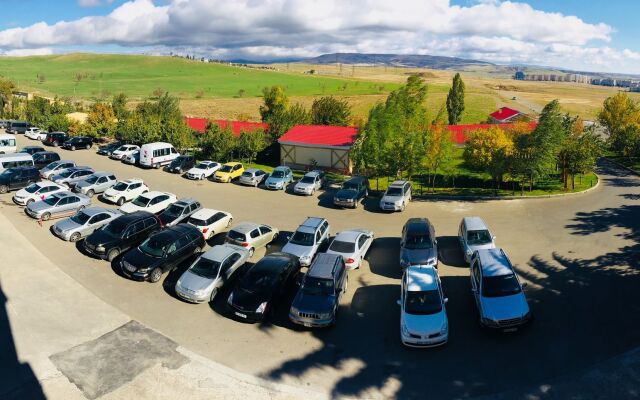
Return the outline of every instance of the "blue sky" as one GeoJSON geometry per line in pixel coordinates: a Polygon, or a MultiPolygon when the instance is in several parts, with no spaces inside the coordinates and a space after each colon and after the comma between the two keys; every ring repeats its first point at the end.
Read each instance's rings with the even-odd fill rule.
{"type": "Polygon", "coordinates": [[[640,73],[640,30],[637,19],[640,14],[640,2],[631,0],[593,1],[565,0],[528,0],[514,3],[497,0],[317,0],[0,0],[3,18],[0,24],[0,53],[10,55],[46,54],[74,51],[166,53],[172,51],[225,58],[276,59],[280,57],[312,56],[328,52],[374,52],[434,54],[473,58],[502,63],[549,65],[591,71],[640,73]]]}

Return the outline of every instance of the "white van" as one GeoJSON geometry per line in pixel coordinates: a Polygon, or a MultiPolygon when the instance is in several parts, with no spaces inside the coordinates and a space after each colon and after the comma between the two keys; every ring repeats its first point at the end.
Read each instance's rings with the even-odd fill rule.
{"type": "Polygon", "coordinates": [[[15,154],[0,154],[0,172],[4,171],[5,169],[19,167],[34,166],[32,155],[25,153],[17,153],[15,154]]]}
{"type": "Polygon", "coordinates": [[[16,139],[14,135],[5,134],[1,134],[0,137],[0,154],[14,153],[18,150],[17,149],[16,139]]]}
{"type": "Polygon", "coordinates": [[[168,165],[169,163],[180,155],[170,143],[156,142],[142,145],[140,149],[140,165],[146,167],[160,168],[161,166],[168,165]]]}

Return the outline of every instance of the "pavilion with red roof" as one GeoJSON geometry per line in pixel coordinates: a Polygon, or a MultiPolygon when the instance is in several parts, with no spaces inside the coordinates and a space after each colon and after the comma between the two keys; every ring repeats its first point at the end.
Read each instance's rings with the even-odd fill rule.
{"type": "Polygon", "coordinates": [[[507,107],[502,107],[494,112],[489,114],[491,122],[495,124],[501,124],[513,122],[520,117],[524,116],[523,112],[507,107]]]}
{"type": "Polygon", "coordinates": [[[231,131],[236,137],[240,136],[241,132],[253,132],[257,130],[261,130],[265,131],[267,128],[267,124],[259,122],[238,121],[216,120],[210,120],[206,118],[190,117],[184,117],[185,123],[195,132],[203,133],[206,131],[206,127],[209,122],[217,124],[221,128],[229,127],[231,131]]]}

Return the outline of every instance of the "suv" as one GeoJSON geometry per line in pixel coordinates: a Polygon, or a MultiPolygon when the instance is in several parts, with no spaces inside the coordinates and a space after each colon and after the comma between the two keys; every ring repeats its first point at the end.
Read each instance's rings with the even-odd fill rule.
{"type": "Polygon", "coordinates": [[[344,182],[340,190],[338,190],[334,196],[333,201],[334,205],[344,207],[357,208],[359,202],[368,196],[369,182],[366,177],[356,176],[344,182]]]}
{"type": "Polygon", "coordinates": [[[438,254],[437,241],[435,238],[435,230],[433,226],[427,218],[411,218],[404,225],[401,236],[400,265],[402,269],[412,265],[429,265],[437,268],[438,262],[438,254]]]}
{"type": "Polygon", "coordinates": [[[326,219],[318,217],[308,217],[297,229],[289,239],[286,245],[282,248],[282,252],[293,254],[298,257],[302,266],[309,266],[320,247],[329,240],[330,232],[330,226],[326,219]]]}
{"type": "Polygon", "coordinates": [[[185,221],[194,213],[202,208],[200,202],[191,198],[184,198],[172,204],[158,215],[164,227],[165,226],[172,226],[185,221]]]}
{"type": "Polygon", "coordinates": [[[193,156],[187,155],[181,155],[172,160],[168,166],[165,167],[165,171],[173,173],[177,173],[181,174],[184,172],[189,170],[195,166],[195,160],[193,156]]]}
{"type": "Polygon", "coordinates": [[[74,151],[74,150],[83,148],[88,150],[92,147],[93,143],[93,138],[85,136],[76,136],[78,137],[73,137],[69,139],[63,143],[62,148],[68,149],[74,151]]]}
{"type": "Polygon", "coordinates": [[[39,152],[32,155],[33,158],[34,166],[39,169],[43,168],[55,161],[59,161],[60,157],[58,153],[49,151],[45,151],[43,152],[39,152]]]}
{"type": "Polygon", "coordinates": [[[6,169],[0,174],[0,194],[6,193],[11,190],[22,189],[38,181],[39,181],[39,171],[34,167],[18,167],[6,169]]]}
{"type": "Polygon", "coordinates": [[[249,222],[245,222],[237,225],[226,234],[225,242],[241,246],[247,248],[250,253],[250,257],[253,256],[255,250],[266,246],[277,238],[279,232],[276,228],[266,225],[262,225],[249,222]]]}
{"type": "Polygon", "coordinates": [[[383,195],[379,203],[380,209],[386,211],[404,211],[407,204],[412,200],[412,188],[410,182],[401,180],[398,180],[391,183],[383,195]]]}
{"type": "Polygon", "coordinates": [[[51,132],[47,134],[45,138],[42,142],[47,145],[54,146],[52,147],[57,147],[66,142],[69,138],[69,137],[66,133],[62,132],[51,132]]]}
{"type": "Polygon", "coordinates": [[[519,282],[511,263],[501,248],[477,250],[472,256],[470,270],[471,290],[479,312],[481,325],[506,331],[514,331],[531,319],[531,313],[523,289],[526,285],[519,282]]]}
{"type": "Polygon", "coordinates": [[[141,179],[127,179],[129,180],[119,181],[114,185],[105,191],[102,196],[103,200],[116,204],[119,206],[123,205],[127,201],[131,201],[141,194],[148,192],[148,188],[141,179]]]}
{"type": "Polygon", "coordinates": [[[106,172],[96,172],[85,179],[76,183],[73,189],[74,192],[84,194],[91,198],[96,194],[102,193],[113,186],[114,186],[117,181],[114,174],[106,172]]]}
{"type": "Polygon", "coordinates": [[[315,191],[323,188],[325,181],[325,177],[324,172],[320,171],[311,171],[303,176],[295,185],[293,189],[295,194],[309,195],[313,195],[315,191]]]}
{"type": "Polygon", "coordinates": [[[458,240],[464,256],[464,260],[468,265],[471,261],[471,257],[476,250],[487,249],[492,249],[496,247],[496,245],[494,241],[496,237],[492,235],[481,217],[464,217],[460,223],[460,227],[458,229],[458,240]]]}
{"type": "Polygon", "coordinates": [[[161,224],[158,218],[154,215],[148,212],[141,211],[118,217],[114,220],[100,229],[87,236],[83,243],[85,251],[95,256],[112,262],[117,256],[144,241],[149,235],[161,229],[161,224]]]}
{"type": "Polygon", "coordinates": [[[204,238],[198,229],[188,224],[180,224],[164,229],[160,232],[154,233],[136,248],[126,253],[120,261],[120,267],[123,274],[131,279],[142,281],[158,282],[161,278],[163,273],[174,270],[183,262],[201,251],[205,246],[204,238]]]}
{"type": "Polygon", "coordinates": [[[290,168],[285,166],[277,166],[271,173],[267,178],[265,182],[265,188],[273,190],[281,190],[286,191],[287,187],[293,180],[293,174],[290,168]]]}
{"type": "Polygon", "coordinates": [[[347,291],[348,281],[346,269],[343,258],[339,255],[322,253],[317,257],[302,280],[301,285],[292,303],[289,314],[289,319],[293,322],[308,327],[324,327],[334,325],[336,320],[340,298],[347,291]]]}

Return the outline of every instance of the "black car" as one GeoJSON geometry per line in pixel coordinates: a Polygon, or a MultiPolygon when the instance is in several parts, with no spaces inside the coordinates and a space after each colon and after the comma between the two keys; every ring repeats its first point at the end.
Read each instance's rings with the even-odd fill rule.
{"type": "Polygon", "coordinates": [[[367,177],[355,176],[344,182],[340,190],[334,195],[333,202],[335,205],[343,207],[357,208],[360,201],[368,196],[369,182],[367,177]]]}
{"type": "Polygon", "coordinates": [[[50,132],[49,134],[48,132],[43,142],[43,143],[50,146],[57,147],[61,145],[66,142],[69,138],[69,137],[66,133],[62,132],[50,132]]]}
{"type": "Polygon", "coordinates": [[[24,153],[32,155],[37,154],[35,153],[45,152],[45,150],[43,147],[37,146],[25,146],[18,152],[20,153],[24,153]]]}
{"type": "Polygon", "coordinates": [[[117,141],[119,142],[115,142],[100,146],[98,149],[97,154],[102,155],[110,156],[115,150],[122,146],[126,142],[117,141]]]}
{"type": "Polygon", "coordinates": [[[30,123],[23,121],[10,121],[6,129],[6,133],[15,134],[24,134],[28,128],[29,129],[32,125],[30,123]]]}
{"type": "Polygon", "coordinates": [[[0,175],[0,193],[6,193],[11,190],[21,189],[28,186],[33,183],[37,182],[40,180],[38,168],[33,167],[18,167],[14,168],[10,168],[3,171],[0,175]]]}
{"type": "Polygon", "coordinates": [[[180,155],[171,162],[165,169],[167,172],[176,173],[183,173],[187,171],[195,166],[195,160],[193,156],[187,155],[180,155]]]}
{"type": "Polygon", "coordinates": [[[55,161],[59,161],[60,157],[58,153],[49,151],[45,151],[43,152],[39,152],[32,155],[35,168],[41,169],[55,161]]]}
{"type": "Polygon", "coordinates": [[[289,283],[294,282],[300,270],[298,257],[285,253],[278,252],[270,254],[264,257],[251,267],[240,280],[228,298],[227,306],[236,318],[249,322],[258,322],[264,320],[269,311],[273,310],[278,300],[284,293],[289,283]]]}
{"type": "Polygon", "coordinates": [[[84,242],[84,248],[86,252],[102,259],[112,261],[120,254],[132,248],[137,246],[146,239],[153,233],[161,229],[161,224],[158,218],[154,214],[144,211],[140,211],[128,214],[117,218],[102,228],[87,236],[84,242]]]}
{"type": "Polygon", "coordinates": [[[142,281],[158,282],[161,278],[163,273],[173,270],[190,257],[200,252],[205,246],[204,238],[200,231],[192,225],[184,224],[179,224],[153,234],[136,248],[126,253],[120,261],[120,267],[123,274],[132,279],[142,281]]]}
{"type": "Polygon", "coordinates": [[[85,136],[76,136],[78,137],[73,137],[65,141],[62,146],[63,148],[71,150],[81,149],[83,148],[88,150],[92,147],[93,143],[93,138],[85,136]]]}

